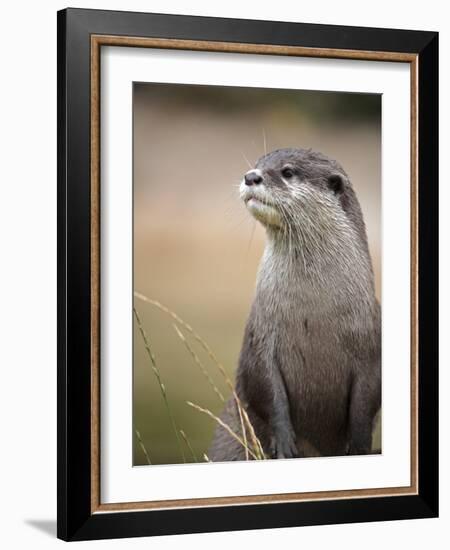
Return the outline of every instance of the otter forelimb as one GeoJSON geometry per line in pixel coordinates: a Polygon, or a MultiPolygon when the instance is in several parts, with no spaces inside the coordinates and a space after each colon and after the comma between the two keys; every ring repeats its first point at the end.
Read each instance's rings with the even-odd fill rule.
{"type": "Polygon", "coordinates": [[[373,424],[376,414],[380,407],[381,396],[380,385],[373,382],[378,379],[376,369],[371,377],[360,373],[353,382],[350,395],[349,418],[349,441],[347,454],[351,455],[370,454],[372,447],[372,440],[373,424]]]}
{"type": "Polygon", "coordinates": [[[296,442],[296,435],[291,421],[288,396],[286,390],[285,383],[282,376],[278,362],[274,359],[272,371],[273,396],[272,405],[271,425],[272,437],[270,446],[273,458],[292,458],[298,456],[296,442]]]}

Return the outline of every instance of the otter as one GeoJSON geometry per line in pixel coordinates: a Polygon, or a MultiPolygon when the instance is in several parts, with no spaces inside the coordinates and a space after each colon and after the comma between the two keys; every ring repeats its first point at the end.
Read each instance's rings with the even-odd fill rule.
{"type": "MultiPolygon", "coordinates": [[[[361,208],[348,175],[337,161],[310,149],[284,148],[265,154],[245,176],[240,185],[240,195],[248,210],[266,229],[266,244],[257,277],[256,291],[246,326],[237,369],[235,391],[251,422],[267,457],[276,459],[300,457],[371,454],[374,422],[381,405],[381,319],[380,306],[375,296],[373,271],[361,208]]],[[[222,427],[218,426],[208,455],[211,461],[245,460],[245,448],[222,427]]],[[[222,414],[222,420],[240,434],[241,427],[235,398],[230,398],[222,414]]]]}

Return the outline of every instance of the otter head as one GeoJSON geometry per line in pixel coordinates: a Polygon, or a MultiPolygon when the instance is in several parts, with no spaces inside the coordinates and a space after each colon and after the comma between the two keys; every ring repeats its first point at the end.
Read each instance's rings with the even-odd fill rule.
{"type": "Polygon", "coordinates": [[[267,228],[274,229],[289,228],[291,233],[297,228],[302,229],[303,235],[308,228],[319,230],[333,225],[333,220],[342,216],[348,205],[348,197],[353,194],[349,180],[341,166],[335,161],[318,152],[302,149],[287,148],[273,151],[260,158],[254,167],[245,174],[240,186],[240,195],[250,213],[267,228]]]}

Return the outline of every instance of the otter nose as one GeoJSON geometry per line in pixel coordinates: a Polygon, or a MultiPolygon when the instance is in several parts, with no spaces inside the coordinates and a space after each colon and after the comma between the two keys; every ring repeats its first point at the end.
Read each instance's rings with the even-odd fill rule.
{"type": "Polygon", "coordinates": [[[245,184],[249,186],[253,185],[254,184],[258,184],[262,182],[262,178],[258,173],[254,172],[250,172],[245,175],[245,184]]]}

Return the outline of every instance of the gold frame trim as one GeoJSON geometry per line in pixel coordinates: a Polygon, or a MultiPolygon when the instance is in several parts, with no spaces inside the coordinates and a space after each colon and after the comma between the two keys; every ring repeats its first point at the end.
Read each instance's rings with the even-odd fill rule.
{"type": "Polygon", "coordinates": [[[220,506],[286,502],[412,495],[418,494],[418,55],[405,53],[352,50],[222,42],[101,35],[91,35],[90,99],[91,111],[90,147],[91,209],[91,513],[220,506]],[[411,301],[411,486],[387,488],[259,495],[137,502],[101,503],[100,494],[100,51],[102,46],[140,47],[200,51],[349,59],[410,63],[411,101],[411,145],[411,301]]]}

